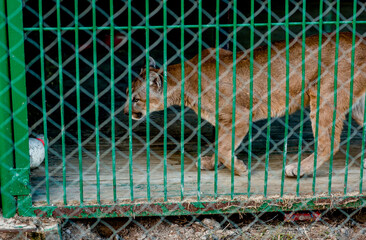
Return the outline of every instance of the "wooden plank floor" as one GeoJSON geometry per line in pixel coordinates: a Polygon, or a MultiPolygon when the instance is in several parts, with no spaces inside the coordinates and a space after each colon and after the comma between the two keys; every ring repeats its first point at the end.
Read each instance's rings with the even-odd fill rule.
{"type": "MultiPolygon", "coordinates": [[[[83,195],[85,203],[95,203],[97,198],[96,160],[94,142],[90,142],[83,147],[82,159],[83,187],[83,195]]],[[[61,146],[56,144],[49,152],[49,198],[51,204],[63,204],[64,195],[61,153],[61,146]]],[[[147,195],[147,173],[146,150],[141,142],[135,140],[133,146],[133,192],[135,199],[145,199],[147,195]]],[[[80,199],[80,182],[78,153],[76,145],[66,145],[67,154],[66,165],[66,196],[68,203],[78,203],[80,199]]],[[[128,152],[128,140],[118,145],[116,152],[116,192],[118,200],[130,199],[130,182],[128,152]]],[[[101,144],[100,177],[100,198],[103,202],[108,203],[113,201],[113,179],[111,145],[102,140],[101,144]]],[[[151,146],[150,190],[152,200],[164,198],[163,151],[162,144],[158,142],[151,146]]],[[[181,167],[179,146],[170,144],[168,148],[167,175],[167,190],[168,198],[179,197],[181,186],[181,167]]],[[[197,196],[197,169],[195,165],[196,158],[195,151],[186,150],[184,164],[184,195],[188,196],[197,196]]],[[[268,196],[279,194],[281,187],[282,155],[279,151],[270,154],[267,192],[268,196]]],[[[347,192],[358,191],[360,178],[360,166],[361,144],[351,144],[347,192]]],[[[44,163],[40,167],[31,171],[31,180],[33,201],[37,204],[45,204],[47,199],[46,182],[44,163]]],[[[265,168],[264,161],[265,153],[255,155],[252,162],[251,191],[252,195],[263,195],[265,168]]],[[[345,163],[346,155],[341,151],[335,156],[332,180],[332,193],[343,193],[344,189],[345,163]]],[[[201,193],[202,197],[214,195],[214,171],[201,171],[201,193]]],[[[328,193],[329,164],[325,164],[322,168],[318,170],[316,181],[316,194],[328,193]]],[[[230,194],[231,178],[229,170],[221,167],[218,171],[218,194],[230,194]]],[[[248,187],[248,177],[244,176],[235,176],[234,190],[236,194],[246,194],[248,187]]],[[[312,177],[305,177],[300,180],[300,193],[304,196],[312,193],[312,177]]],[[[296,179],[290,178],[285,178],[284,187],[285,194],[295,195],[296,191],[296,179]]],[[[288,153],[288,161],[297,161],[297,149],[290,149],[288,153]]],[[[194,150],[195,146],[187,144],[185,148],[194,150]]],[[[303,153],[303,158],[311,153],[303,153]]],[[[347,147],[341,146],[344,152],[347,147]]]]}

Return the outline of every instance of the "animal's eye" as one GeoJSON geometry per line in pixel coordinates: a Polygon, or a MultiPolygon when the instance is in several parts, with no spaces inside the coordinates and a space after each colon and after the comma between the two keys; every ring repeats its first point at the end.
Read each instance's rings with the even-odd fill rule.
{"type": "Polygon", "coordinates": [[[138,102],[140,100],[137,98],[133,98],[132,101],[134,102],[138,102]]]}

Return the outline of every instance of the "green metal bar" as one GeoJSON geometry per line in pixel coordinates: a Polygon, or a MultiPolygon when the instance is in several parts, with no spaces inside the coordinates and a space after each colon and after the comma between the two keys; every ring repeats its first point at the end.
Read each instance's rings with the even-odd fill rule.
{"type": "MultiPolygon", "coordinates": [[[[362,193],[363,193],[363,185],[364,167],[363,169],[364,163],[365,153],[366,135],[366,111],[364,111],[364,116],[362,132],[362,143],[361,158],[360,173],[360,177],[359,192],[362,193]]],[[[365,100],[365,105],[363,106],[366,106],[366,97],[365,100]]]]}
{"type": "MultiPolygon", "coordinates": [[[[351,102],[353,99],[353,94],[354,72],[355,51],[356,31],[356,26],[357,20],[356,22],[357,5],[358,1],[354,0],[353,5],[353,9],[352,30],[352,41],[351,62],[351,72],[350,93],[350,111],[349,116],[352,117],[352,107],[353,103],[351,102]]],[[[359,191],[361,195],[363,192],[363,182],[364,168],[365,146],[365,138],[366,128],[365,130],[366,122],[366,111],[364,111],[364,116],[362,132],[362,144],[361,155],[360,172],[360,176],[359,191]]],[[[348,154],[348,145],[350,141],[348,141],[347,146],[347,156],[348,154]]],[[[366,106],[366,100],[365,98],[365,102],[364,106],[366,106]]],[[[349,118],[349,122],[351,122],[352,118],[351,117],[351,121],[349,118]]],[[[349,125],[349,129],[350,131],[350,127],[349,125]]],[[[348,138],[349,140],[349,136],[348,134],[348,138]]]]}
{"type": "Polygon", "coordinates": [[[251,195],[251,172],[252,152],[252,140],[253,130],[252,132],[253,124],[253,91],[254,69],[254,28],[255,8],[255,4],[254,0],[251,0],[251,9],[250,30],[250,95],[249,110],[250,108],[249,119],[248,140],[248,177],[247,196],[250,197],[251,195]]]}
{"type": "Polygon", "coordinates": [[[236,59],[237,53],[237,22],[237,1],[234,1],[233,6],[233,76],[232,83],[233,81],[233,86],[232,113],[232,128],[231,159],[231,199],[235,198],[234,197],[234,171],[235,167],[234,163],[235,159],[235,125],[236,103],[236,71],[237,57],[236,59]]]}
{"type": "Polygon", "coordinates": [[[51,206],[45,206],[33,207],[29,213],[37,214],[38,217],[76,218],[95,218],[116,217],[159,216],[157,217],[167,216],[188,215],[192,216],[214,214],[223,214],[246,213],[256,214],[266,212],[302,211],[325,210],[329,210],[329,208],[347,208],[360,209],[366,205],[366,201],[362,195],[350,196],[318,197],[308,198],[310,197],[284,199],[280,198],[268,198],[264,199],[259,203],[253,205],[253,201],[247,200],[231,200],[209,201],[183,202],[166,202],[138,203],[115,205],[90,205],[82,207],[68,206],[63,207],[51,206]],[[116,211],[105,211],[105,209],[111,209],[112,207],[116,211]],[[287,204],[283,204],[285,199],[287,204]],[[70,212],[75,213],[70,216],[70,212]]]}
{"type": "MultiPolygon", "coordinates": [[[[117,200],[117,190],[116,169],[116,152],[115,131],[115,85],[114,64],[114,11],[113,0],[110,0],[110,64],[111,68],[110,72],[111,78],[110,76],[111,92],[111,134],[112,156],[112,161],[113,183],[113,199],[116,204],[117,200]]],[[[129,66],[130,68],[130,63],[129,66]]],[[[130,75],[130,70],[129,73],[130,75]]]]}
{"type": "MultiPolygon", "coordinates": [[[[184,28],[200,28],[198,27],[207,28],[215,28],[215,24],[203,24],[200,26],[196,24],[187,24],[184,28]]],[[[26,27],[23,31],[39,31],[39,27],[26,27]]],[[[272,26],[285,26],[285,22],[274,22],[269,24],[272,26]]],[[[132,30],[145,30],[147,26],[132,26],[132,30]]],[[[301,26],[303,22],[299,22],[293,21],[295,22],[289,22],[289,26],[301,26]]],[[[335,25],[337,21],[323,21],[322,25],[335,25]]],[[[269,23],[255,23],[254,26],[257,27],[267,27],[269,23]]],[[[236,27],[250,27],[250,23],[238,23],[236,27]]],[[[128,30],[128,26],[115,26],[115,30],[128,30]]],[[[304,23],[307,25],[317,25],[320,23],[317,21],[309,21],[304,23]]],[[[55,27],[46,27],[42,30],[47,31],[54,31],[58,29],[55,27]]],[[[73,27],[62,27],[61,31],[65,31],[69,30],[73,31],[76,29],[73,27]]],[[[163,26],[158,26],[150,25],[148,29],[163,29],[163,26]]],[[[168,25],[167,28],[170,29],[175,29],[180,28],[180,25],[168,25]]],[[[103,26],[99,26],[96,30],[110,30],[110,27],[103,26]]],[[[352,21],[346,20],[342,20],[344,21],[339,21],[340,24],[352,24],[352,21]]],[[[92,27],[83,26],[85,27],[79,27],[79,30],[92,30],[92,27]]],[[[220,27],[233,27],[233,24],[220,24],[220,27]]],[[[366,24],[366,20],[359,20],[356,24],[366,24]]]]}
{"type": "Polygon", "coordinates": [[[199,201],[201,198],[201,192],[200,188],[201,180],[201,96],[201,91],[202,91],[201,87],[202,74],[201,70],[202,64],[202,14],[202,0],[198,0],[198,26],[199,24],[198,31],[198,117],[197,128],[198,126],[197,135],[197,152],[198,156],[197,163],[197,200],[199,201]]]}
{"type": "MultiPolygon", "coordinates": [[[[339,45],[339,26],[340,8],[340,4],[339,0],[337,0],[336,12],[336,19],[338,22],[338,24],[336,24],[336,38],[335,55],[334,76],[334,103],[332,127],[331,138],[331,149],[329,167],[328,188],[328,195],[331,195],[332,175],[333,167],[333,162],[334,156],[333,158],[334,150],[334,139],[337,116],[337,89],[338,83],[337,85],[338,77],[338,67],[339,45]]],[[[346,166],[345,181],[345,185],[348,173],[348,156],[346,156],[346,166]]]]}
{"type": "Polygon", "coordinates": [[[269,152],[270,143],[270,139],[271,117],[271,32],[272,28],[271,21],[271,0],[268,0],[268,11],[267,20],[268,18],[267,31],[268,35],[267,40],[268,47],[267,48],[267,75],[268,73],[267,82],[267,99],[268,103],[267,116],[267,124],[266,143],[266,147],[265,168],[264,189],[264,196],[267,197],[268,177],[269,152]]]}
{"type": "Polygon", "coordinates": [[[6,28],[6,15],[5,0],[1,0],[0,3],[0,112],[1,110],[0,119],[0,152],[3,154],[0,154],[0,173],[2,213],[3,217],[7,218],[14,217],[16,210],[16,202],[14,197],[10,193],[12,175],[10,171],[14,166],[12,126],[10,94],[11,89],[10,88],[9,63],[8,59],[9,55],[8,50],[8,42],[6,28]]]}
{"type": "Polygon", "coordinates": [[[22,6],[22,1],[18,0],[7,3],[8,23],[9,53],[10,57],[10,67],[13,113],[13,120],[14,136],[15,148],[16,168],[29,168],[29,150],[28,129],[27,100],[25,80],[24,42],[24,37],[22,29],[23,27],[23,21],[21,12],[22,6]]]}
{"type": "Polygon", "coordinates": [[[184,0],[181,0],[181,52],[181,142],[180,140],[181,148],[181,189],[180,187],[181,200],[185,199],[184,198],[184,152],[185,154],[184,147],[184,138],[185,120],[184,115],[185,111],[184,102],[184,95],[185,77],[184,56],[184,49],[185,45],[184,38],[184,30],[185,32],[184,25],[184,13],[185,15],[184,8],[184,0]]]}
{"type": "MultiPolygon", "coordinates": [[[[304,119],[304,115],[305,87],[305,62],[306,40],[306,27],[305,23],[306,17],[306,0],[303,0],[302,23],[303,21],[302,28],[302,77],[301,98],[301,108],[300,119],[300,123],[303,123],[304,119]]],[[[297,175],[296,196],[300,196],[300,182],[301,162],[301,158],[303,135],[304,124],[300,124],[299,140],[298,151],[298,162],[297,175]]]]}
{"type": "Polygon", "coordinates": [[[57,10],[57,31],[58,53],[58,58],[59,80],[59,84],[60,102],[61,134],[62,156],[62,164],[63,186],[63,201],[64,205],[67,205],[67,195],[66,186],[67,188],[66,179],[66,159],[65,138],[64,107],[64,102],[63,77],[63,73],[62,46],[62,39],[61,28],[60,7],[60,0],[57,0],[56,4],[57,10]]]}
{"type": "Polygon", "coordinates": [[[284,145],[283,156],[283,160],[281,178],[281,185],[280,196],[282,197],[284,193],[284,189],[285,171],[287,155],[288,141],[288,135],[289,113],[289,89],[290,81],[289,77],[290,73],[290,68],[289,61],[290,63],[289,48],[289,4],[288,0],[286,0],[285,5],[285,20],[286,26],[285,24],[286,35],[285,39],[286,43],[286,105],[285,124],[284,145]]]}
{"type": "Polygon", "coordinates": [[[163,68],[163,84],[164,106],[164,154],[163,158],[164,170],[163,168],[164,174],[164,201],[167,201],[167,106],[168,108],[167,101],[167,60],[168,62],[167,55],[167,27],[166,29],[167,23],[167,0],[163,0],[163,22],[164,26],[163,35],[164,35],[163,42],[163,63],[164,61],[163,68]]]}
{"type": "MultiPolygon", "coordinates": [[[[355,43],[356,25],[356,21],[357,5],[357,1],[355,0],[353,4],[353,11],[352,36],[352,40],[351,61],[351,69],[350,88],[350,92],[349,97],[350,95],[349,110],[348,127],[347,136],[348,142],[347,140],[346,161],[346,162],[348,166],[350,150],[350,145],[352,121],[352,112],[353,100],[354,94],[353,96],[354,76],[354,70],[355,50],[355,43]]],[[[363,172],[363,164],[360,165],[361,172],[363,172]]],[[[360,179],[362,184],[362,180],[363,176],[361,174],[360,179]]],[[[345,191],[347,190],[347,186],[345,182],[345,191]]],[[[345,177],[345,181],[346,181],[346,175],[345,177]]],[[[360,161],[363,163],[363,160],[360,161]]],[[[347,165],[347,169],[348,171],[348,167],[347,165]]]]}
{"type": "Polygon", "coordinates": [[[316,121],[315,131],[314,152],[314,164],[312,190],[312,191],[315,196],[316,176],[317,157],[318,151],[318,144],[319,124],[319,115],[320,97],[321,77],[321,55],[322,41],[322,37],[323,31],[322,33],[323,21],[323,0],[320,0],[319,15],[319,32],[318,53],[318,67],[317,88],[317,100],[316,121]]]}
{"type": "MultiPolygon", "coordinates": [[[[214,154],[215,158],[214,173],[214,198],[217,199],[218,195],[218,153],[219,131],[219,74],[220,58],[219,49],[220,45],[219,32],[219,22],[220,14],[216,14],[216,28],[215,35],[216,39],[215,43],[216,59],[216,64],[215,66],[216,70],[215,74],[216,78],[215,87],[215,145],[214,154]]],[[[216,13],[220,13],[220,0],[216,0],[216,13]]]]}
{"type": "Polygon", "coordinates": [[[149,57],[150,53],[149,46],[149,31],[150,27],[149,18],[149,0],[146,0],[145,5],[146,10],[145,15],[146,27],[145,31],[146,37],[146,142],[147,148],[146,146],[147,164],[147,200],[149,201],[151,200],[150,191],[150,115],[150,87],[149,80],[150,82],[149,75],[150,70],[149,67],[149,57]]]}
{"type": "Polygon", "coordinates": [[[128,87],[129,95],[127,100],[129,103],[129,136],[129,170],[130,192],[130,200],[133,201],[134,199],[133,178],[133,145],[132,124],[132,94],[131,96],[132,90],[132,19],[131,8],[132,0],[128,0],[128,27],[129,25],[128,32],[128,87]]]}
{"type": "Polygon", "coordinates": [[[79,69],[80,71],[79,64],[79,50],[78,52],[79,46],[79,25],[78,4],[78,0],[74,0],[74,4],[75,12],[74,11],[75,19],[75,58],[76,76],[75,74],[76,82],[76,90],[77,112],[77,123],[78,145],[78,149],[79,171],[79,179],[80,199],[80,203],[82,206],[84,201],[83,190],[83,174],[82,153],[81,128],[81,123],[80,102],[80,76],[79,69]]]}
{"type": "Polygon", "coordinates": [[[92,7],[93,29],[92,33],[93,51],[93,66],[94,88],[94,99],[95,117],[96,149],[96,179],[97,197],[97,201],[100,205],[100,146],[99,139],[100,141],[99,134],[99,108],[98,87],[98,70],[97,66],[98,62],[97,57],[97,45],[96,40],[97,36],[96,23],[96,0],[92,0],[92,7]]]}
{"type": "MultiPolygon", "coordinates": [[[[20,174],[25,182],[29,184],[29,177],[30,173],[29,168],[30,161],[29,156],[28,122],[27,105],[26,85],[25,80],[25,68],[24,45],[23,20],[22,13],[22,0],[7,1],[8,27],[8,38],[10,62],[11,89],[13,117],[13,132],[15,151],[15,167],[19,169],[24,169],[20,174]]],[[[18,208],[20,212],[31,207],[31,196],[29,195],[18,196],[18,208]]]]}
{"type": "Polygon", "coordinates": [[[39,24],[40,28],[39,33],[40,55],[40,66],[41,84],[42,106],[43,123],[44,135],[44,139],[45,139],[44,143],[46,151],[45,152],[45,173],[46,195],[46,200],[48,205],[50,205],[50,201],[49,180],[49,176],[48,157],[48,153],[47,148],[48,150],[47,131],[47,117],[46,100],[45,79],[45,67],[44,58],[45,58],[43,38],[43,20],[42,1],[40,0],[38,1],[39,9],[38,8],[39,16],[39,24]]]}

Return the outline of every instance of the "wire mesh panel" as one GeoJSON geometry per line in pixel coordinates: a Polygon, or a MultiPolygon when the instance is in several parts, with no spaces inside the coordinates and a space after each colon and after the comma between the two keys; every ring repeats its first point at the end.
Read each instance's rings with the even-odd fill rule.
{"type": "Polygon", "coordinates": [[[258,211],[277,211],[326,208],[331,206],[348,207],[363,205],[363,175],[365,136],[365,103],[364,54],[365,4],[358,1],[241,1],[159,1],[99,1],[95,0],[63,1],[45,1],[25,0],[22,5],[26,74],[26,93],[30,137],[44,134],[45,160],[39,167],[30,170],[31,199],[24,199],[24,215],[46,215],[78,217],[141,215],[171,215],[197,213],[216,213],[258,211]]]}

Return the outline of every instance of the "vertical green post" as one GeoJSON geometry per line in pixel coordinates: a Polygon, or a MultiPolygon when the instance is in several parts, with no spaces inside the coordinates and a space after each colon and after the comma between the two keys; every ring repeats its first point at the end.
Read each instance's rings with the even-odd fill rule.
{"type": "MultiPolygon", "coordinates": [[[[114,30],[115,32],[114,25],[114,13],[113,0],[110,0],[110,70],[111,100],[111,138],[112,154],[112,158],[113,184],[113,199],[116,204],[117,200],[117,191],[116,170],[116,152],[115,131],[115,88],[114,61],[114,30]]],[[[129,66],[130,68],[130,63],[129,66]]]]}
{"type": "MultiPolygon", "coordinates": [[[[351,61],[351,70],[350,87],[350,91],[349,98],[350,96],[349,105],[349,113],[348,124],[347,139],[348,139],[347,143],[346,158],[346,162],[348,166],[350,150],[350,145],[352,122],[352,114],[353,96],[354,74],[354,70],[355,50],[355,44],[356,24],[357,5],[357,1],[355,0],[353,4],[353,8],[352,29],[352,40],[351,61]]],[[[346,180],[346,175],[345,177],[345,187],[344,189],[346,194],[347,187],[346,180]]],[[[362,173],[363,171],[363,158],[361,161],[362,163],[360,167],[362,173]]],[[[360,177],[360,183],[362,183],[362,174],[360,177]]]]}
{"type": "Polygon", "coordinates": [[[264,192],[264,196],[267,197],[268,177],[269,154],[270,148],[269,150],[270,144],[270,140],[271,118],[271,32],[272,28],[271,23],[271,0],[268,0],[268,5],[267,26],[267,35],[268,33],[267,42],[268,46],[267,49],[267,75],[268,73],[267,80],[267,123],[266,144],[266,156],[265,163],[264,192]]]}
{"type": "Polygon", "coordinates": [[[254,35],[254,19],[255,15],[254,10],[254,4],[255,4],[254,0],[251,0],[250,29],[250,88],[250,94],[249,111],[250,109],[249,115],[249,119],[248,140],[249,138],[248,145],[248,177],[247,196],[250,197],[251,195],[251,173],[252,151],[252,141],[253,111],[253,93],[254,67],[254,35]]]}
{"type": "Polygon", "coordinates": [[[235,125],[236,103],[236,78],[237,50],[237,1],[234,1],[233,8],[233,77],[232,81],[233,85],[232,94],[233,92],[232,107],[232,127],[231,158],[231,199],[235,198],[234,197],[234,175],[235,147],[235,125]]]}
{"type": "MultiPolygon", "coordinates": [[[[15,164],[16,168],[22,168],[25,170],[20,174],[24,174],[25,181],[29,183],[29,152],[28,125],[27,102],[25,78],[24,39],[22,9],[22,0],[7,1],[8,27],[8,37],[10,62],[11,90],[12,101],[13,119],[14,142],[15,150],[15,164]]],[[[31,205],[31,199],[30,195],[18,196],[18,203],[19,211],[26,211],[31,205]]]]}
{"type": "MultiPolygon", "coordinates": [[[[337,4],[336,25],[336,38],[335,55],[334,76],[334,101],[333,108],[334,106],[333,113],[332,129],[331,134],[331,149],[329,165],[328,184],[328,194],[330,197],[331,193],[332,175],[333,169],[334,139],[335,132],[335,128],[337,113],[337,87],[338,71],[338,67],[339,45],[339,30],[340,4],[339,0],[337,0],[337,4]]],[[[345,182],[346,181],[348,172],[348,156],[346,156],[345,182]]]]}
{"type": "Polygon", "coordinates": [[[181,27],[180,25],[181,31],[181,137],[180,141],[181,147],[180,145],[181,153],[181,187],[180,191],[181,199],[182,201],[184,198],[184,130],[185,120],[184,115],[185,111],[184,100],[184,92],[185,78],[184,57],[184,46],[185,48],[184,35],[185,30],[184,21],[184,13],[185,15],[184,8],[184,0],[181,0],[181,27]]]}
{"type": "Polygon", "coordinates": [[[150,115],[150,87],[149,80],[150,82],[149,75],[149,68],[150,64],[148,63],[150,62],[149,55],[150,57],[149,34],[150,27],[149,20],[149,0],[145,0],[145,23],[146,45],[146,142],[147,168],[147,199],[150,203],[151,198],[150,193],[150,115]]]}
{"type": "Polygon", "coordinates": [[[132,9],[131,3],[132,5],[132,0],[128,0],[128,88],[129,96],[127,100],[125,100],[129,102],[129,128],[128,132],[129,136],[129,169],[130,191],[130,200],[132,201],[134,200],[133,179],[133,159],[132,161],[133,153],[133,146],[132,125],[132,94],[131,96],[132,88],[132,19],[131,15],[132,9]]]}
{"type": "Polygon", "coordinates": [[[164,148],[163,164],[164,166],[163,172],[164,182],[164,201],[167,201],[167,60],[167,8],[167,0],[163,0],[163,36],[164,34],[163,43],[163,84],[164,106],[164,144],[163,142],[164,148]]]}
{"type": "Polygon", "coordinates": [[[318,145],[319,125],[319,114],[320,98],[321,78],[321,61],[322,37],[323,31],[322,33],[323,25],[323,0],[320,0],[319,13],[319,30],[318,51],[318,63],[317,84],[317,102],[316,119],[315,130],[314,151],[313,178],[312,189],[313,195],[315,195],[316,177],[317,158],[318,150],[318,145]]]}
{"type": "Polygon", "coordinates": [[[96,179],[97,201],[99,205],[100,203],[100,154],[99,133],[99,112],[98,83],[97,54],[97,45],[96,40],[97,36],[96,15],[96,0],[92,0],[92,11],[93,25],[93,29],[92,34],[93,38],[92,43],[93,41],[93,66],[94,88],[94,101],[95,117],[96,149],[96,179]]]}
{"type": "MultiPolygon", "coordinates": [[[[302,68],[302,77],[301,98],[301,105],[300,122],[303,123],[304,119],[304,112],[305,90],[305,62],[306,40],[306,0],[303,0],[302,22],[302,64],[301,62],[302,68]]],[[[296,196],[300,196],[300,182],[301,160],[302,144],[303,136],[303,129],[304,124],[300,124],[299,140],[298,151],[298,160],[297,177],[296,182],[297,180],[296,189],[296,196]]]]}
{"type": "Polygon", "coordinates": [[[199,0],[198,3],[198,118],[197,125],[198,129],[197,134],[197,156],[198,154],[197,165],[197,200],[199,201],[201,198],[200,182],[201,180],[201,90],[201,84],[202,74],[201,70],[202,64],[202,0],[199,0]]]}
{"type": "Polygon", "coordinates": [[[11,119],[10,86],[10,81],[8,69],[9,64],[8,59],[9,56],[8,51],[8,47],[6,28],[6,17],[5,0],[0,0],[0,112],[1,110],[0,119],[0,152],[2,153],[0,156],[1,196],[3,217],[8,218],[14,216],[16,211],[16,202],[14,197],[9,192],[12,176],[10,170],[14,167],[13,164],[14,161],[13,156],[13,147],[11,119]]]}
{"type": "Polygon", "coordinates": [[[78,149],[79,171],[79,178],[80,200],[80,204],[82,205],[84,204],[83,187],[83,174],[82,153],[81,128],[81,123],[80,102],[80,76],[79,69],[80,71],[79,64],[79,25],[78,4],[78,0],[74,0],[74,4],[75,26],[75,59],[76,77],[75,75],[76,81],[76,87],[77,119],[77,123],[78,145],[78,149]]]}
{"type": "Polygon", "coordinates": [[[285,5],[285,26],[286,34],[285,38],[286,44],[286,104],[285,125],[285,129],[283,157],[282,171],[281,178],[281,185],[280,196],[283,197],[284,189],[285,170],[287,155],[288,139],[288,135],[289,113],[289,87],[290,81],[289,77],[290,73],[290,66],[289,61],[290,63],[289,50],[289,2],[290,1],[286,0],[285,5]]]}
{"type": "MultiPolygon", "coordinates": [[[[44,139],[47,139],[48,139],[47,134],[47,119],[46,98],[46,94],[45,73],[45,65],[44,61],[45,57],[43,38],[43,20],[42,1],[40,0],[38,1],[39,9],[38,8],[39,16],[39,34],[40,56],[40,72],[41,77],[42,107],[43,122],[44,134],[44,139]]],[[[46,200],[48,205],[50,205],[50,201],[49,180],[48,155],[48,141],[46,140],[44,143],[46,151],[45,152],[45,170],[46,192],[46,200]]]]}
{"type": "Polygon", "coordinates": [[[63,75],[63,70],[62,49],[62,41],[61,30],[60,5],[60,1],[62,0],[57,0],[56,4],[57,10],[57,32],[58,54],[58,59],[59,79],[59,83],[60,103],[60,107],[61,129],[61,133],[62,155],[62,162],[63,184],[63,201],[65,205],[67,205],[67,201],[66,180],[66,163],[65,134],[64,113],[64,106],[63,75]]]}
{"type": "Polygon", "coordinates": [[[214,182],[214,194],[215,200],[218,196],[218,191],[217,193],[218,185],[218,153],[219,123],[219,65],[220,67],[219,50],[220,41],[219,36],[219,30],[220,26],[219,21],[220,14],[218,14],[220,10],[220,0],[217,0],[216,3],[216,30],[215,28],[216,40],[215,48],[216,54],[216,71],[215,75],[216,79],[215,86],[215,151],[214,182]]]}

